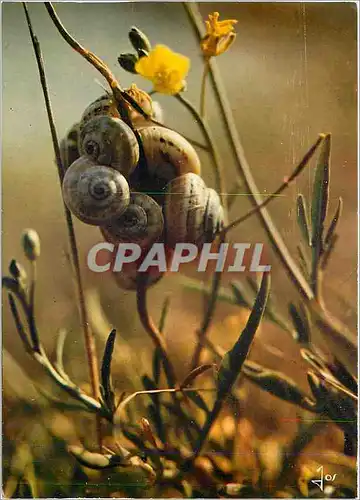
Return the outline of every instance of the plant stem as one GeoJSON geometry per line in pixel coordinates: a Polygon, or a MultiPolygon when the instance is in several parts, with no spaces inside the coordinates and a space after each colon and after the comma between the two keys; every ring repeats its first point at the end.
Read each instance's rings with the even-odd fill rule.
{"type": "Polygon", "coordinates": [[[166,345],[163,337],[149,314],[147,304],[147,286],[140,278],[137,287],[137,308],[141,322],[144,328],[149,335],[155,346],[160,352],[166,374],[171,385],[175,386],[177,380],[174,368],[168,354],[166,345]]]}
{"type": "MultiPolygon", "coordinates": [[[[98,362],[96,352],[95,339],[89,327],[83,287],[80,268],[78,251],[75,233],[71,214],[64,203],[64,209],[73,266],[75,273],[81,325],[83,331],[91,384],[93,396],[96,400],[100,400],[100,390],[98,366],[98,362]]],[[[34,33],[26,3],[23,3],[26,19],[36,58],[40,81],[43,92],[51,135],[58,173],[60,185],[61,186],[64,175],[64,168],[62,164],[58,140],[46,78],[44,65],[40,45],[38,40],[34,33]]],[[[97,433],[99,448],[101,449],[102,444],[101,429],[101,421],[99,416],[96,416],[97,433]]]]}
{"type": "Polygon", "coordinates": [[[200,99],[200,115],[203,119],[205,116],[205,111],[206,91],[206,81],[209,70],[209,58],[205,58],[204,63],[202,78],[201,84],[200,99]]]}

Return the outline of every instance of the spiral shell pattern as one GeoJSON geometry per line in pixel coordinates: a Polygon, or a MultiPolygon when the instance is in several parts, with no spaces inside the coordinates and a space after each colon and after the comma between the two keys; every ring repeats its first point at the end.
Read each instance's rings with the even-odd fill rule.
{"type": "Polygon", "coordinates": [[[126,177],[129,175],[136,165],[139,159],[139,147],[135,135],[128,125],[119,119],[103,115],[101,116],[96,116],[87,122],[81,131],[80,138],[80,152],[99,164],[110,166],[122,173],[126,177]]]}
{"type": "Polygon", "coordinates": [[[149,247],[153,243],[159,239],[163,232],[164,222],[161,207],[150,197],[143,193],[132,192],[130,195],[130,202],[126,210],[118,217],[111,220],[110,223],[101,228],[103,234],[106,240],[113,243],[130,242],[137,243],[143,248],[149,247]]]}
{"type": "Polygon", "coordinates": [[[103,225],[109,223],[111,219],[120,215],[126,210],[130,200],[129,186],[124,176],[114,169],[103,165],[98,165],[86,157],[82,156],[72,164],[66,172],[63,182],[62,189],[64,202],[72,213],[78,218],[85,223],[93,225],[103,225]]]}

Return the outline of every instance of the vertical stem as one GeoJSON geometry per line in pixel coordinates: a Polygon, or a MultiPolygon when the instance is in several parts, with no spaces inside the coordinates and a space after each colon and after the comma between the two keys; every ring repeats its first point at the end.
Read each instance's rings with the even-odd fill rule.
{"type": "Polygon", "coordinates": [[[209,70],[209,59],[205,57],[204,64],[202,78],[201,84],[200,99],[200,115],[203,119],[205,116],[205,112],[206,92],[206,83],[207,77],[209,70]]]}
{"type": "MultiPolygon", "coordinates": [[[[75,274],[81,324],[84,335],[85,345],[93,397],[98,401],[100,397],[100,390],[98,364],[94,335],[90,330],[81,276],[78,251],[75,233],[71,214],[64,203],[64,208],[70,247],[73,266],[75,274]]],[[[34,33],[26,3],[24,1],[23,5],[28,27],[36,58],[40,81],[43,92],[48,119],[52,140],[56,161],[60,185],[61,186],[64,175],[64,168],[62,164],[57,134],[49,95],[44,66],[40,45],[38,40],[34,33]]],[[[102,445],[100,416],[96,416],[98,443],[101,450],[102,445]]]]}

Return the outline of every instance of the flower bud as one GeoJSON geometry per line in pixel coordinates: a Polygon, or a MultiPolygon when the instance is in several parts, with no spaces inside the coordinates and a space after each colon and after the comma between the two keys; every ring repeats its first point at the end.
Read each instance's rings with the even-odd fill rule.
{"type": "Polygon", "coordinates": [[[135,69],[135,65],[138,60],[138,58],[135,54],[127,53],[122,53],[118,58],[118,62],[121,67],[126,71],[135,74],[137,73],[135,69]]]}
{"type": "Polygon", "coordinates": [[[146,35],[137,28],[134,26],[130,30],[128,35],[131,43],[135,49],[137,51],[142,50],[146,52],[150,52],[151,50],[151,45],[149,40],[146,35]]]}
{"type": "Polygon", "coordinates": [[[35,261],[40,255],[40,239],[38,234],[35,230],[31,229],[26,229],[23,233],[21,238],[22,242],[23,249],[26,256],[30,261],[35,261]]]}

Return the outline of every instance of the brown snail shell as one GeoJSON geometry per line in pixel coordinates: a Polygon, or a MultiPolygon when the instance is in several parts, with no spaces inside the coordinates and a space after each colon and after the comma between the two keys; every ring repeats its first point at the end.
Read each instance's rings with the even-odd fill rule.
{"type": "Polygon", "coordinates": [[[139,158],[139,148],[135,135],[128,125],[119,119],[104,115],[92,117],[81,130],[80,139],[80,153],[88,157],[99,164],[110,166],[122,173],[126,177],[130,174],[138,162],[139,158]]]}
{"type": "Polygon", "coordinates": [[[139,244],[142,248],[146,248],[159,239],[163,232],[164,223],[162,211],[161,207],[149,196],[143,193],[132,192],[130,195],[130,203],[124,212],[118,217],[111,220],[109,224],[103,226],[101,230],[106,240],[113,243],[130,242],[139,244]]]}
{"type": "Polygon", "coordinates": [[[164,211],[166,231],[166,241],[172,248],[177,243],[192,243],[196,244],[203,237],[203,221],[207,200],[207,189],[205,184],[201,177],[193,173],[188,173],[172,180],[168,185],[166,191],[164,207],[164,211]]]}
{"type": "Polygon", "coordinates": [[[191,243],[199,246],[206,242],[212,242],[223,223],[223,211],[218,194],[212,189],[207,188],[201,177],[192,173],[188,173],[172,180],[168,185],[166,190],[164,206],[165,224],[165,238],[166,242],[170,247],[174,247],[178,243],[191,243]]]}
{"type": "Polygon", "coordinates": [[[97,165],[88,158],[82,156],[72,164],[65,173],[62,188],[64,202],[71,212],[78,218],[85,223],[93,225],[103,225],[108,223],[113,218],[118,216],[126,210],[130,200],[129,186],[124,176],[114,169],[104,165],[97,165]]]}
{"type": "Polygon", "coordinates": [[[191,172],[200,175],[201,169],[199,157],[191,144],[177,132],[160,126],[150,126],[148,127],[140,128],[139,132],[143,147],[146,159],[148,172],[151,178],[158,178],[167,182],[181,175],[191,172]]]}

